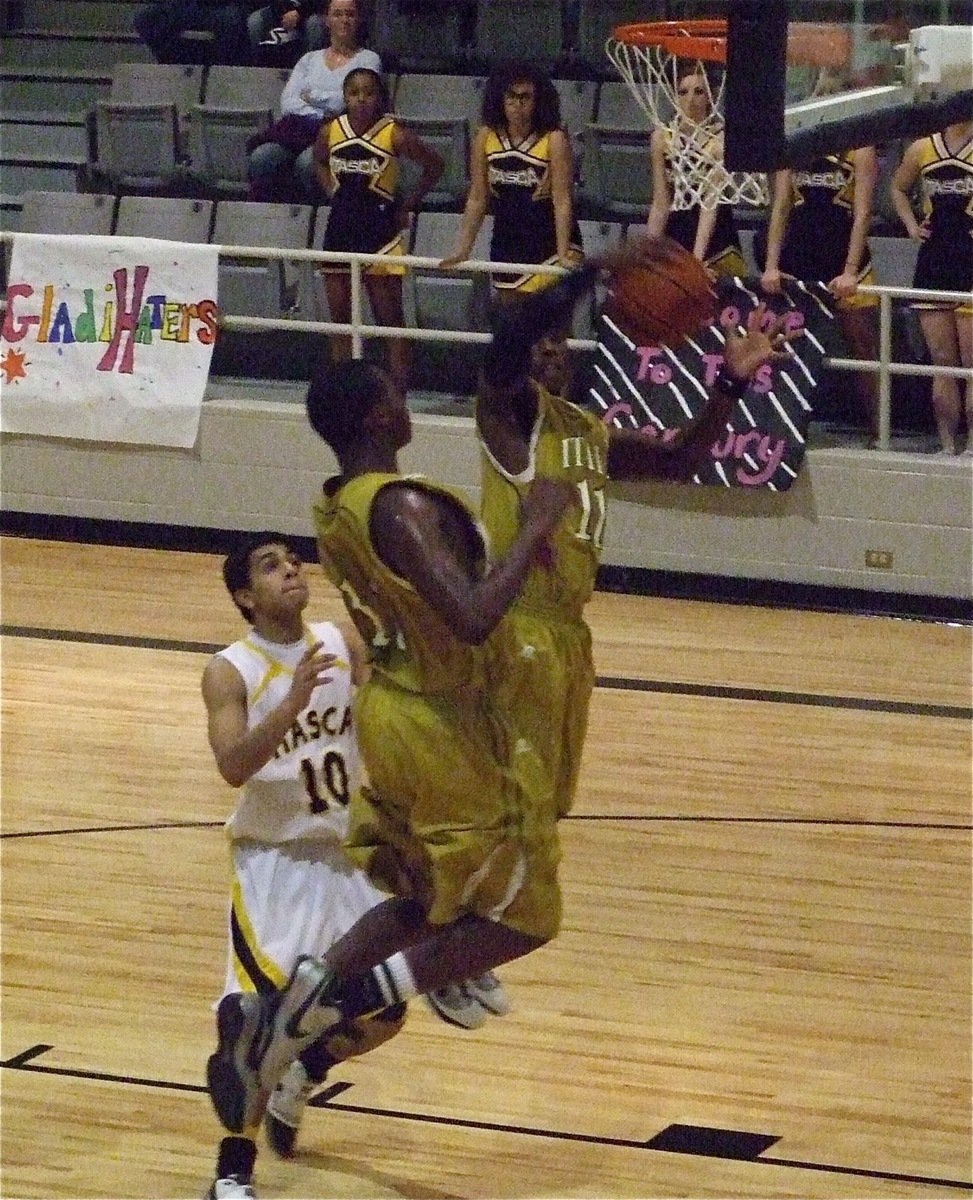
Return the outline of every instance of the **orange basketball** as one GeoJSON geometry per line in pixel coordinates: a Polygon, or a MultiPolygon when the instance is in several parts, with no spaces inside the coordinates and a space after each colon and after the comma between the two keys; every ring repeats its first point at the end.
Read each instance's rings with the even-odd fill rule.
{"type": "Polygon", "coordinates": [[[704,325],[713,323],[716,318],[716,298],[710,278],[703,264],[695,256],[671,239],[658,239],[658,261],[619,268],[611,277],[604,312],[637,345],[677,345],[704,325]]]}

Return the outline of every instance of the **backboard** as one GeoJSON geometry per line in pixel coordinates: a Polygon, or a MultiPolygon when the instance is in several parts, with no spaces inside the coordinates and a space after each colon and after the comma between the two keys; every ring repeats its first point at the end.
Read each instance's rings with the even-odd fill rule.
{"type": "Polygon", "coordinates": [[[725,164],[729,170],[768,171],[860,146],[925,136],[955,122],[973,120],[973,0],[790,0],[731,0],[726,6],[725,164]]]}

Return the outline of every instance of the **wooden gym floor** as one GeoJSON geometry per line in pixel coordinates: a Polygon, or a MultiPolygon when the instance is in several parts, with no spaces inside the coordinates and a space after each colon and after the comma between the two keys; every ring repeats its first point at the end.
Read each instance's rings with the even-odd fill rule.
{"type": "MultiPolygon", "coordinates": [[[[448,1029],[415,1002],[403,1034],[370,1057],[336,1068],[319,1105],[308,1109],[298,1157],[285,1163],[262,1151],[255,1180],[261,1200],[273,1197],[625,1197],[942,1197],[971,1193],[971,629],[965,626],[599,594],[590,606],[599,675],[579,803],[564,827],[565,929],[551,946],[501,970],[516,1010],[473,1034],[448,1029]]],[[[198,680],[210,652],[241,635],[242,625],[222,587],[217,556],[2,538],[2,1197],[200,1197],[209,1184],[218,1132],[201,1080],[214,1037],[210,1005],[223,980],[226,853],[221,824],[234,802],[208,754],[198,680]]],[[[337,615],[337,598],[315,571],[313,614],[337,615]]]]}

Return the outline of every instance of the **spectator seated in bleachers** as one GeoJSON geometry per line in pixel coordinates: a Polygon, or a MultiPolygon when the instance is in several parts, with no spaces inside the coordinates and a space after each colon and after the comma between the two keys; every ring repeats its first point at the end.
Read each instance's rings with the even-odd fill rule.
{"type": "Polygon", "coordinates": [[[260,201],[279,201],[318,202],[322,199],[315,172],[313,145],[321,127],[344,110],[343,81],[353,69],[366,68],[380,74],[382,69],[378,54],[360,45],[358,9],[355,0],[331,0],[324,15],[331,42],[327,48],[308,52],[298,61],[282,91],[279,120],[248,142],[248,172],[251,198],[260,201]]]}
{"type": "Polygon", "coordinates": [[[271,4],[263,6],[250,14],[247,24],[254,64],[262,66],[293,68],[304,54],[322,48],[325,42],[325,29],[320,17],[320,0],[275,0],[271,4]]]}

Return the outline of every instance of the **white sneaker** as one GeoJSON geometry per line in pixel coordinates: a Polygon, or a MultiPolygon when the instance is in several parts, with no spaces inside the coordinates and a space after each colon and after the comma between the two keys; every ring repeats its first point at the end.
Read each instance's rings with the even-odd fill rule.
{"type": "Polygon", "coordinates": [[[251,1184],[243,1182],[236,1176],[230,1176],[213,1181],[205,1200],[255,1200],[256,1194],[251,1184]]]}
{"type": "Polygon", "coordinates": [[[507,1015],[512,1010],[512,1004],[496,975],[489,971],[476,978],[466,981],[464,986],[469,995],[484,1009],[491,1014],[499,1016],[507,1015]]]}
{"type": "Polygon", "coordinates": [[[296,1060],[288,1068],[276,1086],[267,1104],[264,1126],[268,1142],[273,1150],[283,1158],[292,1154],[304,1108],[317,1083],[309,1079],[306,1069],[300,1060],[296,1060]]]}
{"type": "Polygon", "coordinates": [[[424,1000],[433,1013],[448,1024],[467,1029],[477,1029],[485,1023],[487,1016],[486,1011],[477,1000],[472,997],[463,984],[454,984],[423,995],[424,1000]]]}

